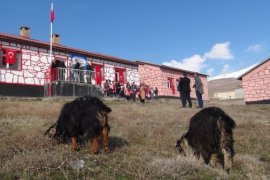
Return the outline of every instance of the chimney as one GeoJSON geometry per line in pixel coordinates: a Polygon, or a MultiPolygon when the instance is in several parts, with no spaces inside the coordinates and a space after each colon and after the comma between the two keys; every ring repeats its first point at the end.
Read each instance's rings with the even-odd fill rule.
{"type": "Polygon", "coordinates": [[[20,36],[26,38],[30,38],[30,28],[28,27],[23,26],[21,27],[20,28],[20,36]]]}
{"type": "Polygon", "coordinates": [[[56,44],[60,44],[60,35],[56,34],[52,34],[52,43],[56,44]]]}

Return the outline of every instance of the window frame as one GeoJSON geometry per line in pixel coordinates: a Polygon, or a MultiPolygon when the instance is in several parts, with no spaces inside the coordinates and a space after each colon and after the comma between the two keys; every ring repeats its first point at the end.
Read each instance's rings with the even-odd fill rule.
{"type": "MultiPolygon", "coordinates": [[[[167,85],[168,89],[171,89],[172,87],[170,81],[170,79],[173,81],[173,78],[168,77],[167,80],[167,85]]],[[[173,83],[174,83],[175,82],[173,82],[173,83]]]]}
{"type": "Polygon", "coordinates": [[[22,69],[22,52],[20,48],[20,50],[12,48],[13,47],[6,47],[0,46],[0,69],[11,70],[17,71],[21,71],[22,69]],[[6,67],[6,64],[4,64],[4,57],[5,59],[6,55],[5,53],[4,55],[4,50],[6,54],[6,48],[7,49],[15,50],[16,52],[16,60],[15,65],[13,65],[9,64],[9,68],[6,67]]]}

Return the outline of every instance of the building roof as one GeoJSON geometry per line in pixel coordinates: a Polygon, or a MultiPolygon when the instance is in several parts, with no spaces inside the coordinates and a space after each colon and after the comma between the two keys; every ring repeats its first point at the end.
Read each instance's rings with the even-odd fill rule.
{"type": "Polygon", "coordinates": [[[159,65],[151,63],[140,61],[135,61],[136,63],[141,64],[146,64],[162,68],[166,69],[170,69],[171,70],[184,72],[192,74],[197,73],[202,76],[208,76],[208,75],[192,71],[190,71],[182,69],[172,67],[164,65],[159,65]]]}
{"type": "MultiPolygon", "coordinates": [[[[75,53],[79,54],[96,58],[99,58],[116,62],[126,64],[133,65],[137,65],[137,63],[120,58],[103,54],[94,52],[91,52],[79,49],[73,48],[59,44],[53,44],[53,49],[56,50],[71,53],[75,53]]],[[[0,33],[0,40],[5,40],[3,41],[11,42],[20,43],[28,45],[35,46],[48,49],[49,47],[50,49],[50,44],[49,42],[45,42],[33,39],[20,36],[12,35],[4,33],[0,33]]]]}
{"type": "Polygon", "coordinates": [[[242,80],[243,77],[258,67],[267,62],[270,61],[270,58],[268,58],[264,60],[249,70],[243,74],[239,77],[238,76],[238,80],[242,80]]]}

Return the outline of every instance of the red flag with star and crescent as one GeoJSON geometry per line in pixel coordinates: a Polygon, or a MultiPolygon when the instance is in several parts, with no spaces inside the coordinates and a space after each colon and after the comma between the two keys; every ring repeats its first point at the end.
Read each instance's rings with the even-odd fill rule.
{"type": "Polygon", "coordinates": [[[51,5],[51,9],[50,18],[52,24],[55,18],[54,12],[53,3],[51,5]]]}
{"type": "Polygon", "coordinates": [[[12,64],[10,65],[15,64],[16,60],[16,50],[6,49],[6,64],[12,64]]]}

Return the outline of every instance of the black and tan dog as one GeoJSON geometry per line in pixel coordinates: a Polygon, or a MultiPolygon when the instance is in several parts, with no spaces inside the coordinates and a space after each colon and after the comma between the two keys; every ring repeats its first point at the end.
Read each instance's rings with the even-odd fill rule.
{"type": "Polygon", "coordinates": [[[76,151],[78,148],[78,139],[81,138],[85,140],[91,140],[92,144],[92,148],[90,151],[91,154],[97,154],[99,149],[99,136],[102,135],[104,150],[107,151],[109,150],[108,133],[109,135],[110,128],[108,124],[108,113],[112,111],[111,108],[104,104],[101,100],[96,97],[84,96],[85,97],[80,97],[71,102],[65,104],[62,109],[57,122],[48,129],[45,134],[47,134],[51,137],[60,141],[61,142],[67,142],[71,140],[71,145],[73,150],[76,151]]]}
{"type": "Polygon", "coordinates": [[[191,118],[188,131],[181,136],[176,145],[181,155],[182,154],[185,156],[194,156],[199,159],[202,157],[205,163],[210,165],[216,167],[218,161],[222,164],[224,169],[228,172],[232,167],[233,157],[235,153],[233,146],[234,141],[233,138],[233,129],[236,125],[234,120],[225,113],[224,111],[217,107],[210,107],[202,110],[197,113],[191,118]]]}

